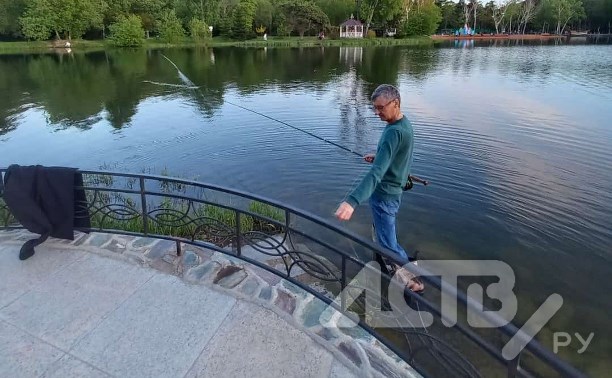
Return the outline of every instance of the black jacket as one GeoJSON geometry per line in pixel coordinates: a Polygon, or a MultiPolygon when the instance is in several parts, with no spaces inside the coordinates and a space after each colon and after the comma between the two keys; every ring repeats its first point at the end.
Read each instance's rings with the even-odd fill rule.
{"type": "Polygon", "coordinates": [[[4,200],[13,215],[25,228],[34,233],[41,234],[40,238],[27,241],[22,247],[20,253],[20,259],[25,260],[33,255],[35,246],[45,241],[49,236],[63,239],[74,240],[74,228],[91,228],[90,221],[86,206],[86,198],[84,193],[82,176],[75,168],[11,165],[5,174],[4,181],[4,200]]]}

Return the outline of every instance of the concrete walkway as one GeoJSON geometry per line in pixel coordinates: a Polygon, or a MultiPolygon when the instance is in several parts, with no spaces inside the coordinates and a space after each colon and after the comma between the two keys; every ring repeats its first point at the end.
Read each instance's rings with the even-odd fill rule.
{"type": "MultiPolygon", "coordinates": [[[[94,252],[103,248],[50,239],[37,248],[34,256],[24,262],[16,258],[25,234],[0,232],[0,377],[277,377],[294,377],[413,376],[413,371],[407,367],[399,368],[381,357],[376,361],[386,361],[382,370],[373,368],[371,352],[363,353],[363,349],[352,347],[346,341],[331,343],[297,324],[291,317],[255,301],[250,301],[230,290],[219,290],[208,285],[194,283],[128,259],[118,259],[94,252]],[[348,353],[337,345],[349,345],[348,353]]],[[[92,239],[97,235],[81,236],[92,239]]]]}

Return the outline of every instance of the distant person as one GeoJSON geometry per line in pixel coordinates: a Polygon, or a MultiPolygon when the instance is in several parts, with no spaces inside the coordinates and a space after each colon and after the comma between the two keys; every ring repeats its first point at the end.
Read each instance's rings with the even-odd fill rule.
{"type": "MultiPolygon", "coordinates": [[[[414,140],[413,128],[409,120],[403,114],[400,107],[401,103],[400,93],[395,86],[384,84],[376,88],[371,97],[375,114],[387,124],[379,140],[376,154],[369,154],[364,156],[365,161],[374,164],[358,185],[339,206],[335,214],[337,218],[343,221],[349,221],[355,208],[362,203],[369,199],[377,241],[380,245],[394,253],[399,257],[411,260],[405,251],[398,243],[396,232],[396,216],[400,206],[402,193],[411,169],[414,140]]],[[[396,273],[408,288],[415,292],[421,292],[425,289],[423,283],[406,269],[395,265],[396,273]]]]}

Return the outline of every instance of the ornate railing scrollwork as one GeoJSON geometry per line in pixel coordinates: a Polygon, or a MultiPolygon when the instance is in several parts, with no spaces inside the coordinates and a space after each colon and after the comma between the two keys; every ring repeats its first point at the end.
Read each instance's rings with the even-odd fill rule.
{"type": "MultiPolygon", "coordinates": [[[[478,353],[467,353],[456,348],[457,340],[449,340],[443,332],[436,334],[417,322],[406,322],[408,316],[400,311],[391,311],[386,289],[395,282],[388,274],[381,273],[381,289],[374,290],[366,283],[353,280],[366,267],[374,255],[402,264],[397,259],[371,242],[340,229],[324,219],[284,204],[248,193],[210,184],[161,176],[129,174],[94,171],[79,171],[83,176],[87,202],[78,204],[92,222],[91,228],[82,230],[159,237],[184,243],[200,246],[244,260],[288,280],[347,315],[358,314],[360,325],[424,376],[480,377],[483,369],[481,356],[486,356],[497,364],[497,370],[506,371],[508,376],[531,376],[526,368],[503,358],[498,346],[459,323],[453,326],[453,333],[478,353]],[[379,309],[369,310],[363,295],[369,296],[381,305],[379,309]],[[385,329],[375,326],[381,322],[393,325],[385,329]],[[360,257],[357,249],[366,254],[360,257]]],[[[426,311],[439,321],[442,317],[440,307],[433,302],[444,288],[439,282],[424,276],[429,292],[435,292],[429,298],[405,291],[406,304],[421,311],[426,311]]],[[[580,376],[580,372],[558,358],[533,340],[526,349],[544,364],[565,376],[580,376]]],[[[0,228],[17,226],[0,194],[0,228]]],[[[518,329],[512,325],[495,329],[497,338],[512,336],[518,329]]],[[[460,296],[459,305],[468,307],[468,300],[460,296]]],[[[3,177],[6,169],[0,169],[3,177]]]]}

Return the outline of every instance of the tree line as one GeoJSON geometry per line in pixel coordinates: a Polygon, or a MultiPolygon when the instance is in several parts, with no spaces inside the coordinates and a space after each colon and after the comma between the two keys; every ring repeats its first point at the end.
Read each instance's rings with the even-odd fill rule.
{"type": "Polygon", "coordinates": [[[586,31],[593,33],[611,33],[612,15],[612,0],[495,0],[484,2],[462,0],[455,2],[448,0],[440,0],[436,2],[442,11],[442,20],[439,30],[455,30],[466,25],[477,31],[489,33],[513,33],[517,34],[532,33],[541,33],[562,34],[570,29],[586,31]]]}
{"type": "Polygon", "coordinates": [[[486,3],[474,0],[359,0],[100,0],[0,0],[0,39],[46,40],[51,38],[62,39],[82,38],[97,39],[112,37],[120,45],[139,45],[148,37],[155,36],[166,42],[175,42],[187,37],[199,40],[218,35],[241,40],[252,38],[262,34],[283,36],[296,35],[315,35],[322,30],[330,37],[337,37],[339,25],[351,15],[363,22],[366,36],[373,37],[391,29],[400,37],[415,35],[427,35],[446,30],[455,30],[467,24],[476,31],[521,33],[538,31],[561,33],[569,27],[587,29],[593,32],[609,32],[612,19],[612,0],[493,0],[486,3]]]}

